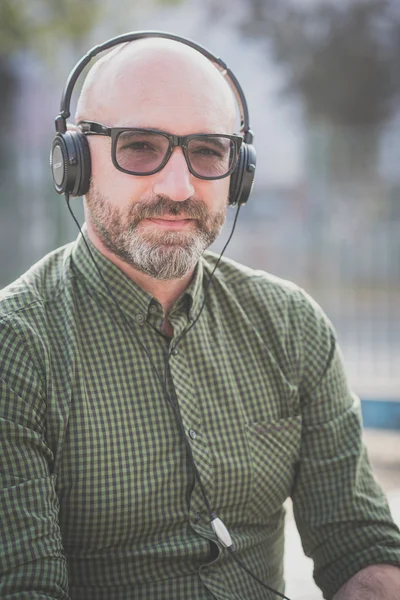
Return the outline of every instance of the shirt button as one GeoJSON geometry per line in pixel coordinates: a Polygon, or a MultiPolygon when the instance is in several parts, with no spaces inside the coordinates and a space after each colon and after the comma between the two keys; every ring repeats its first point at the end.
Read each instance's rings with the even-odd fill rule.
{"type": "Polygon", "coordinates": [[[200,514],[199,512],[195,512],[194,516],[193,517],[193,521],[194,523],[198,523],[200,520],[200,514]]]}
{"type": "Polygon", "coordinates": [[[135,316],[137,322],[141,324],[143,324],[145,320],[145,318],[143,314],[141,313],[137,313],[135,316]]]}
{"type": "Polygon", "coordinates": [[[154,305],[151,305],[149,309],[150,313],[155,314],[158,312],[157,309],[158,308],[154,305]]]}
{"type": "Polygon", "coordinates": [[[189,431],[189,435],[193,440],[197,438],[197,434],[195,430],[191,429],[189,431]]]}
{"type": "Polygon", "coordinates": [[[206,568],[201,568],[200,571],[201,575],[206,576],[204,577],[208,577],[211,573],[210,569],[205,567],[206,568]]]}
{"type": "Polygon", "coordinates": [[[179,355],[178,354],[178,350],[175,348],[174,348],[171,353],[173,356],[179,355]]]}

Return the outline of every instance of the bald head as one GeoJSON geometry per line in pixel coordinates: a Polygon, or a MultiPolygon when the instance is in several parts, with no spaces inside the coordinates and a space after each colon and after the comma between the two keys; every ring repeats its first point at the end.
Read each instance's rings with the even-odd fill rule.
{"type": "Polygon", "coordinates": [[[158,111],[163,111],[165,118],[169,113],[174,121],[178,116],[190,106],[194,115],[201,119],[202,113],[215,120],[215,127],[210,123],[208,128],[217,130],[221,133],[233,133],[235,119],[235,100],[229,85],[217,68],[199,52],[181,43],[161,38],[147,38],[118,46],[96,63],[90,71],[84,83],[78,103],[75,120],[94,120],[112,126],[160,127],[156,122],[158,111]]]}

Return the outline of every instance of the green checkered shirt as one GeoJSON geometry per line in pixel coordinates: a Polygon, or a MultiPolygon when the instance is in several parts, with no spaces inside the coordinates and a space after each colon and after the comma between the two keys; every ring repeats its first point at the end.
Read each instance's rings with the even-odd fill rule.
{"type": "Polygon", "coordinates": [[[18,599],[131,600],[191,599],[248,600],[277,598],[246,574],[214,537],[205,503],[171,406],[162,390],[164,384],[175,402],[211,507],[228,527],[242,562],[271,587],[283,592],[284,502],[290,495],[305,552],[315,560],[315,579],[328,599],[358,569],[373,563],[400,563],[400,534],[391,520],[385,498],[375,482],[361,441],[359,403],[348,388],[332,327],[320,308],[297,286],[224,259],[216,271],[199,320],[174,349],[175,341],[198,315],[216,256],[206,251],[191,283],[168,315],[175,331],[172,342],[162,334],[162,306],[92,247],[99,266],[119,305],[119,310],[93,264],[80,237],[76,242],[51,253],[3,292],[0,307],[0,422],[1,498],[0,597],[18,599]]]}

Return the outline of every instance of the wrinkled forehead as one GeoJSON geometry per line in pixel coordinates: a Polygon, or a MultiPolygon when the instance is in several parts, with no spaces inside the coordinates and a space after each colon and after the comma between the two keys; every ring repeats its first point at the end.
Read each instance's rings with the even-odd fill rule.
{"type": "Polygon", "coordinates": [[[154,119],[165,121],[169,119],[180,122],[183,128],[193,119],[193,126],[199,127],[203,118],[205,127],[222,129],[226,132],[233,132],[236,109],[234,97],[229,86],[215,65],[195,50],[172,40],[150,39],[130,43],[118,48],[99,61],[90,72],[84,84],[78,104],[77,117],[91,119],[102,119],[115,126],[127,125],[160,127],[161,123],[155,123],[154,119]]]}

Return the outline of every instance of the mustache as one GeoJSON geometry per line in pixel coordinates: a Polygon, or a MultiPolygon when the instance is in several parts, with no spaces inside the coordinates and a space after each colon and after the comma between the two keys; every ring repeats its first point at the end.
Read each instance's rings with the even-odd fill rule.
{"type": "Polygon", "coordinates": [[[165,196],[156,196],[151,200],[137,203],[130,209],[129,219],[133,228],[142,220],[167,216],[182,216],[200,221],[208,221],[209,217],[209,211],[206,205],[202,200],[191,197],[183,201],[174,201],[165,196]]]}

